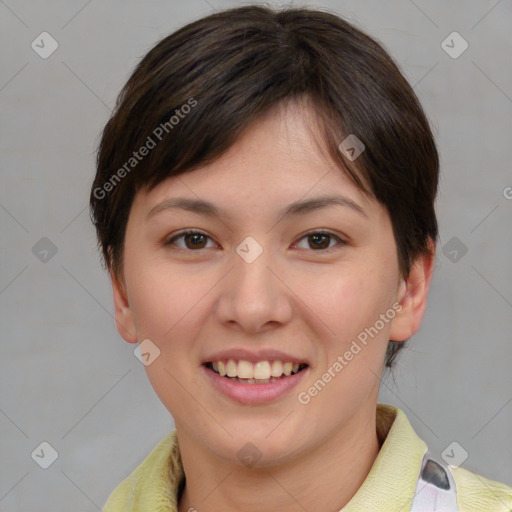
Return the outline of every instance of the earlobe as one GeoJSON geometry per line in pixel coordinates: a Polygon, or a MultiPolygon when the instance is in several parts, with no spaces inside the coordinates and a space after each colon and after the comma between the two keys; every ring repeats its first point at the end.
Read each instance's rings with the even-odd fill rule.
{"type": "Polygon", "coordinates": [[[428,292],[434,267],[436,246],[430,238],[428,246],[431,254],[421,254],[412,265],[410,272],[408,277],[400,283],[398,294],[398,300],[401,306],[401,309],[394,319],[390,333],[390,339],[396,341],[405,341],[418,331],[426,308],[428,292]]]}
{"type": "Polygon", "coordinates": [[[110,276],[114,301],[116,326],[119,333],[124,340],[130,343],[137,343],[138,339],[132,312],[128,301],[125,284],[124,284],[122,276],[118,277],[111,269],[110,276]]]}

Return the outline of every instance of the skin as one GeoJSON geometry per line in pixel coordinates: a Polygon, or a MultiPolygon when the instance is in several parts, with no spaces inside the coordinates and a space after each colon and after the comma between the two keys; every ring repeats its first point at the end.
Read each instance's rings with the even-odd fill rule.
{"type": "Polygon", "coordinates": [[[312,137],[314,120],[310,110],[292,102],[287,108],[275,109],[252,125],[220,159],[190,173],[169,178],[151,191],[139,191],[131,208],[125,238],[123,269],[118,278],[111,272],[117,327],[123,338],[131,344],[149,338],[162,352],[146,370],[154,389],[175,420],[187,481],[178,512],[194,509],[214,511],[335,511],[345,506],[365,480],[380,450],[375,427],[379,386],[388,339],[404,341],[418,330],[426,304],[435,253],[419,256],[406,280],[400,274],[391,221],[384,206],[366,196],[319,150],[312,137]],[[250,349],[277,348],[310,361],[309,373],[298,387],[274,403],[252,406],[237,404],[214,389],[200,366],[206,355],[229,347],[250,349]],[[350,346],[359,333],[376,322],[396,302],[402,309],[306,406],[298,402],[297,394],[308,389],[350,346]],[[299,216],[279,220],[278,211],[292,202],[324,194],[341,194],[364,208],[365,216],[346,206],[330,206],[299,216]],[[147,218],[149,210],[172,196],[209,200],[227,212],[222,219],[179,209],[165,210],[147,218]],[[249,235],[263,247],[263,253],[250,265],[237,254],[236,247],[249,235]],[[254,467],[245,467],[236,454],[247,442],[253,443],[263,456],[254,467]],[[199,249],[185,236],[166,246],[165,242],[180,230],[195,228],[208,236],[199,240],[199,249]],[[340,237],[314,240],[304,234],[321,228],[340,237]]]}

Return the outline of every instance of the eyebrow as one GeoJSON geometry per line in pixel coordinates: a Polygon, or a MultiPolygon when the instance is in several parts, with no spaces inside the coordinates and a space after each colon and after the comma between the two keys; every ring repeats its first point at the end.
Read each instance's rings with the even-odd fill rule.
{"type": "MultiPolygon", "coordinates": [[[[312,198],[307,200],[294,202],[289,205],[280,211],[279,215],[283,220],[293,216],[301,215],[333,205],[340,205],[351,209],[364,217],[369,218],[364,209],[350,198],[342,196],[332,196],[326,195],[312,198]]],[[[154,206],[147,214],[147,219],[160,212],[171,209],[182,209],[211,217],[225,218],[227,216],[226,212],[210,202],[200,199],[178,198],[170,198],[154,206]]]]}

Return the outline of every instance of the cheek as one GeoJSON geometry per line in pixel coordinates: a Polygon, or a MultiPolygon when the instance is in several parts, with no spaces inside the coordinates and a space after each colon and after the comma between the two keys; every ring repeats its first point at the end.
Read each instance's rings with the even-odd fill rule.
{"type": "Polygon", "coordinates": [[[200,410],[191,411],[198,404],[190,400],[190,395],[183,390],[183,386],[193,386],[192,380],[197,378],[194,372],[194,361],[197,360],[191,340],[196,339],[198,329],[203,321],[199,316],[202,315],[205,302],[201,300],[211,286],[206,282],[202,285],[191,283],[190,274],[185,275],[183,271],[166,269],[163,266],[136,264],[137,273],[131,273],[132,278],[129,284],[129,290],[133,298],[132,309],[140,340],[149,339],[156,344],[160,351],[159,355],[145,370],[153,388],[170,412],[186,410],[200,418],[200,410]]]}
{"type": "Polygon", "coordinates": [[[307,289],[308,294],[304,301],[318,316],[329,329],[330,335],[343,340],[351,339],[367,326],[372,325],[387,308],[391,306],[390,301],[392,297],[389,279],[384,280],[369,266],[361,270],[346,272],[332,272],[326,279],[311,281],[307,289]]]}
{"type": "Polygon", "coordinates": [[[135,257],[126,261],[127,273],[130,277],[127,283],[131,307],[137,327],[140,336],[154,340],[159,346],[172,337],[174,332],[180,330],[194,314],[194,306],[198,304],[204,292],[200,287],[194,285],[181,270],[153,262],[143,261],[143,255],[135,257]]]}

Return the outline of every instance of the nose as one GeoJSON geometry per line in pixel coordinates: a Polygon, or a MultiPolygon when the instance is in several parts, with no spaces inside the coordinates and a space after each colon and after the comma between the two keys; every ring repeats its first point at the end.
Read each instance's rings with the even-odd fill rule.
{"type": "Polygon", "coordinates": [[[255,249],[249,245],[249,251],[243,252],[244,247],[242,243],[233,257],[233,267],[220,285],[220,296],[217,305],[217,320],[221,323],[245,332],[253,334],[273,329],[290,321],[293,311],[292,305],[293,299],[293,294],[286,282],[283,270],[272,256],[271,251],[264,249],[254,260],[250,253],[255,249]]]}

